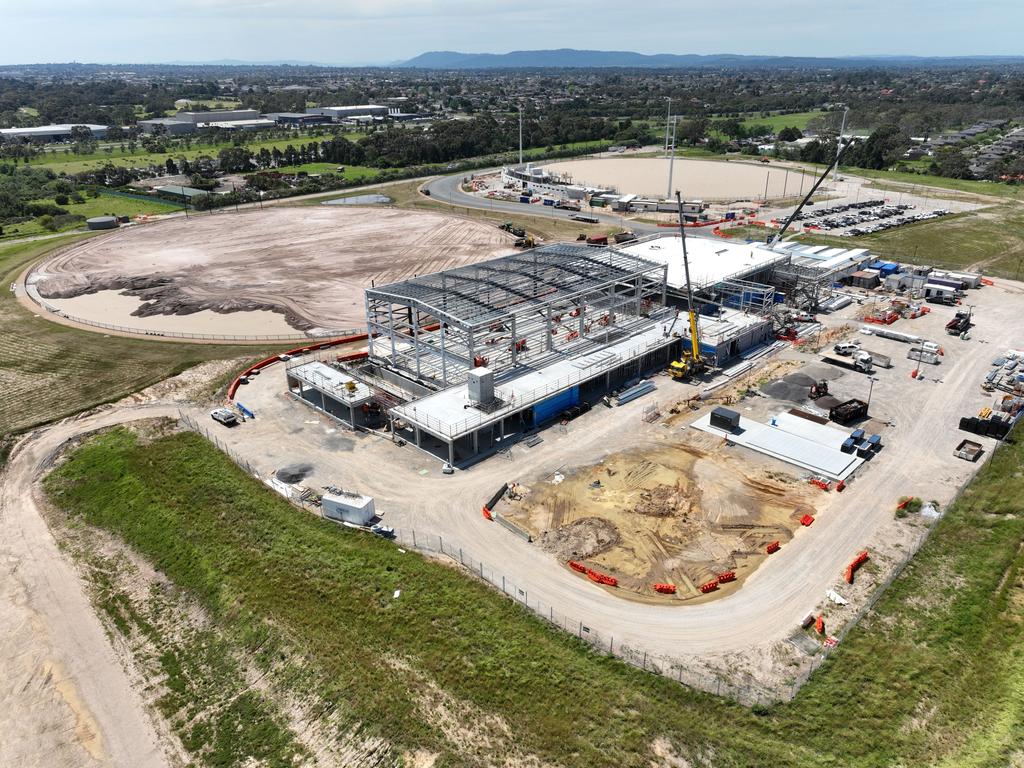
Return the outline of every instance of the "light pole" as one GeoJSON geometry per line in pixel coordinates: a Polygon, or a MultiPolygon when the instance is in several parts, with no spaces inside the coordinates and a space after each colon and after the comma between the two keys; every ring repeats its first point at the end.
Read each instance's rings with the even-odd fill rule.
{"type": "Polygon", "coordinates": [[[873,384],[879,380],[873,376],[869,376],[869,393],[867,403],[868,410],[870,410],[870,406],[873,389],[873,384]]]}

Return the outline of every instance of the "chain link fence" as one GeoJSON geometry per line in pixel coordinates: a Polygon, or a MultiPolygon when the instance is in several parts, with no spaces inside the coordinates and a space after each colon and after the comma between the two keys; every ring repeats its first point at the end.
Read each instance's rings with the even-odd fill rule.
{"type": "MultiPolygon", "coordinates": [[[[733,674],[730,679],[714,672],[694,669],[690,661],[668,658],[617,640],[613,634],[589,621],[569,614],[531,594],[502,572],[476,558],[460,543],[437,534],[402,528],[395,529],[395,541],[414,550],[445,556],[539,617],[591,646],[597,652],[613,656],[644,671],[659,675],[696,689],[731,699],[747,707],[767,706],[791,700],[848,634],[874,607],[889,587],[901,574],[930,536],[937,523],[937,518],[894,567],[885,579],[874,588],[869,598],[835,635],[837,645],[822,647],[789,682],[768,686],[753,682],[737,683],[733,674]]],[[[250,475],[260,477],[249,463],[222,443],[194,420],[179,412],[182,425],[208,439],[250,475]]],[[[304,509],[320,514],[317,506],[295,497],[288,499],[304,509]]],[[[946,507],[952,507],[963,491],[962,487],[946,507]]],[[[986,461],[991,459],[994,451],[987,452],[986,461]]]]}

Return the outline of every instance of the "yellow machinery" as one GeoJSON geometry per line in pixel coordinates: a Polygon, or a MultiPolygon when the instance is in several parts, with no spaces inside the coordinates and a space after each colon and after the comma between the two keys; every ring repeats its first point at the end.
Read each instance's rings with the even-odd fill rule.
{"type": "Polygon", "coordinates": [[[678,206],[680,230],[686,283],[690,332],[690,351],[680,359],[671,363],[667,371],[675,380],[683,380],[699,376],[707,370],[707,364],[700,355],[700,345],[698,319],[695,311],[687,257],[684,214],[680,193],[676,192],[678,206]]]}

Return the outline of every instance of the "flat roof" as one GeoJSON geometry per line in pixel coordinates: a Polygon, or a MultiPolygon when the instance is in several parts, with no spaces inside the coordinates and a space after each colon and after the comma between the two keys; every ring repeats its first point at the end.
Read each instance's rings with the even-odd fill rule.
{"type": "Polygon", "coordinates": [[[725,437],[731,442],[835,480],[845,480],[865,461],[855,455],[842,452],[840,446],[852,430],[841,430],[827,425],[819,425],[788,413],[784,412],[774,417],[775,425],[765,424],[740,415],[739,428],[735,433],[710,425],[710,412],[695,421],[691,426],[699,430],[725,437]]]}
{"type": "MultiPolygon", "coordinates": [[[[752,244],[736,244],[708,238],[687,236],[686,248],[692,282],[695,289],[707,288],[728,279],[742,279],[773,265],[787,261],[790,257],[788,253],[782,253],[752,244]]],[[[649,239],[632,242],[618,249],[622,251],[655,263],[668,266],[668,286],[675,288],[685,288],[685,275],[681,237],[677,235],[661,235],[649,239]]]]}
{"type": "Polygon", "coordinates": [[[312,361],[286,369],[287,376],[301,381],[329,395],[334,399],[347,405],[358,406],[372,399],[373,391],[365,384],[339,370],[319,361],[312,361]],[[355,386],[351,389],[347,386],[351,383],[355,386]]]}
{"type": "Polygon", "coordinates": [[[614,369],[649,352],[665,347],[677,340],[669,331],[674,313],[665,313],[664,317],[654,321],[644,330],[610,345],[571,357],[567,357],[538,369],[516,368],[495,376],[495,396],[505,404],[489,413],[473,408],[468,393],[468,381],[392,409],[393,414],[439,437],[454,440],[520,411],[530,406],[614,369]]]}
{"type": "Polygon", "coordinates": [[[103,130],[107,130],[108,126],[104,125],[79,123],[72,124],[53,124],[49,125],[19,128],[15,127],[10,128],[0,129],[0,134],[5,135],[31,135],[36,134],[43,135],[51,133],[58,133],[69,132],[73,127],[80,126],[87,128],[91,131],[103,130]]]}
{"type": "Polygon", "coordinates": [[[436,317],[465,327],[474,327],[516,314],[521,315],[535,311],[553,302],[571,300],[580,295],[599,290],[610,284],[649,274],[664,272],[662,265],[614,248],[597,248],[585,245],[553,244],[366,290],[367,298],[415,306],[436,317]]]}

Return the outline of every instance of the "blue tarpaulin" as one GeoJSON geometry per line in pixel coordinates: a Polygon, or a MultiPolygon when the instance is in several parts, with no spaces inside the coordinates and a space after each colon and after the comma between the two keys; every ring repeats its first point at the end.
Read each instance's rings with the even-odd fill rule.
{"type": "Polygon", "coordinates": [[[534,426],[538,425],[559,415],[564,411],[573,406],[578,405],[579,401],[579,387],[575,386],[543,401],[534,406],[533,412],[534,416],[534,426]]]}

